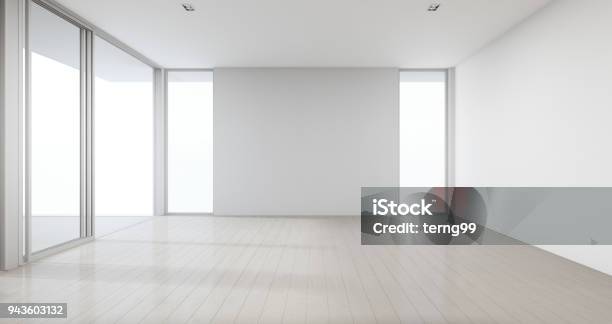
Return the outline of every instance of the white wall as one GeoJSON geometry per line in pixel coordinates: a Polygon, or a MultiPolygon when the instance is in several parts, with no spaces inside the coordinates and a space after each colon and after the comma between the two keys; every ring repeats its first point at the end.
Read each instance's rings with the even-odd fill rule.
{"type": "Polygon", "coordinates": [[[22,99],[23,90],[18,81],[23,62],[19,55],[23,44],[23,36],[24,27],[22,19],[25,7],[23,1],[12,1],[0,0],[0,270],[7,270],[17,267],[21,257],[19,240],[20,236],[21,194],[20,177],[21,173],[20,162],[20,116],[23,105],[22,99]]]}
{"type": "MultiPolygon", "coordinates": [[[[612,41],[609,34],[612,29],[612,0],[555,1],[496,41],[456,67],[456,107],[455,160],[456,186],[612,186],[612,152],[609,148],[612,137],[612,41]]],[[[612,274],[612,247],[554,247],[554,252],[612,274]]]]}
{"type": "Polygon", "coordinates": [[[214,213],[224,215],[358,215],[360,211],[360,186],[397,186],[399,178],[398,69],[215,69],[214,81],[214,213]]]}

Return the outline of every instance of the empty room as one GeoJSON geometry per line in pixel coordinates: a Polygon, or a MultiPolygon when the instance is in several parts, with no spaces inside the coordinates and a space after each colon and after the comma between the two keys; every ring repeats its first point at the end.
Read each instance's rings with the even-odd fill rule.
{"type": "Polygon", "coordinates": [[[0,323],[612,323],[612,0],[595,0],[0,0],[0,323]]]}

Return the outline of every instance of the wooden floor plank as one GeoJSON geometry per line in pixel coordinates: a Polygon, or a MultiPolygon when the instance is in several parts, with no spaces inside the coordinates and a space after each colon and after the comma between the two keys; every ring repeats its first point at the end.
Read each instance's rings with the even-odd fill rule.
{"type": "MultiPolygon", "coordinates": [[[[178,216],[174,217],[156,217],[94,241],[0,274],[0,302],[68,302],[68,318],[47,321],[51,323],[198,323],[202,322],[231,323],[511,323],[609,322],[612,317],[612,277],[530,246],[361,246],[359,217],[242,217],[178,216]]],[[[0,323],[28,323],[39,321],[26,319],[14,320],[0,319],[0,323]]]]}

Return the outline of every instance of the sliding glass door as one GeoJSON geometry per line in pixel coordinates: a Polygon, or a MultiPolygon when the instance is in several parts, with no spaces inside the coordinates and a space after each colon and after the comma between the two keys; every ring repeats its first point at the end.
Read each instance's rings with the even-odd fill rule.
{"type": "Polygon", "coordinates": [[[143,216],[153,216],[153,153],[154,138],[153,121],[154,112],[153,105],[153,69],[119,48],[99,37],[94,38],[95,104],[95,137],[95,219],[96,236],[101,236],[144,220],[143,216]]]}
{"type": "Polygon", "coordinates": [[[30,58],[29,160],[30,166],[29,178],[30,198],[29,202],[31,229],[31,251],[36,252],[81,237],[81,99],[81,32],[80,28],[33,3],[30,7],[29,32],[30,58]]]}
{"type": "Polygon", "coordinates": [[[58,250],[68,243],[106,234],[144,220],[143,216],[152,216],[154,207],[154,69],[138,54],[131,52],[110,37],[104,39],[95,35],[95,31],[81,23],[79,19],[47,2],[27,1],[25,4],[28,24],[25,50],[24,93],[25,109],[23,117],[23,214],[22,251],[25,262],[58,250]]]}

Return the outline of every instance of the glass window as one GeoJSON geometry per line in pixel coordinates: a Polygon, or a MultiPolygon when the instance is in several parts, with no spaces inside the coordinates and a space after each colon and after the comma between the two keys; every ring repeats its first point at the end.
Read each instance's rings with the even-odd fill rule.
{"type": "Polygon", "coordinates": [[[30,141],[30,158],[31,228],[32,252],[39,251],[80,237],[80,117],[80,28],[35,4],[30,7],[29,31],[31,68],[30,141]]]}
{"type": "Polygon", "coordinates": [[[96,235],[102,235],[131,223],[131,219],[124,217],[145,216],[153,216],[153,69],[135,58],[97,36],[94,41],[94,69],[95,73],[94,118],[95,122],[94,131],[95,151],[94,155],[96,235]]]}
{"type": "Polygon", "coordinates": [[[167,113],[168,141],[167,153],[168,157],[168,212],[173,213],[211,213],[213,209],[213,85],[212,72],[186,72],[168,72],[168,109],[167,113]]]}
{"type": "Polygon", "coordinates": [[[401,71],[400,76],[400,185],[404,187],[430,187],[445,186],[446,168],[446,71],[401,71]]]}

